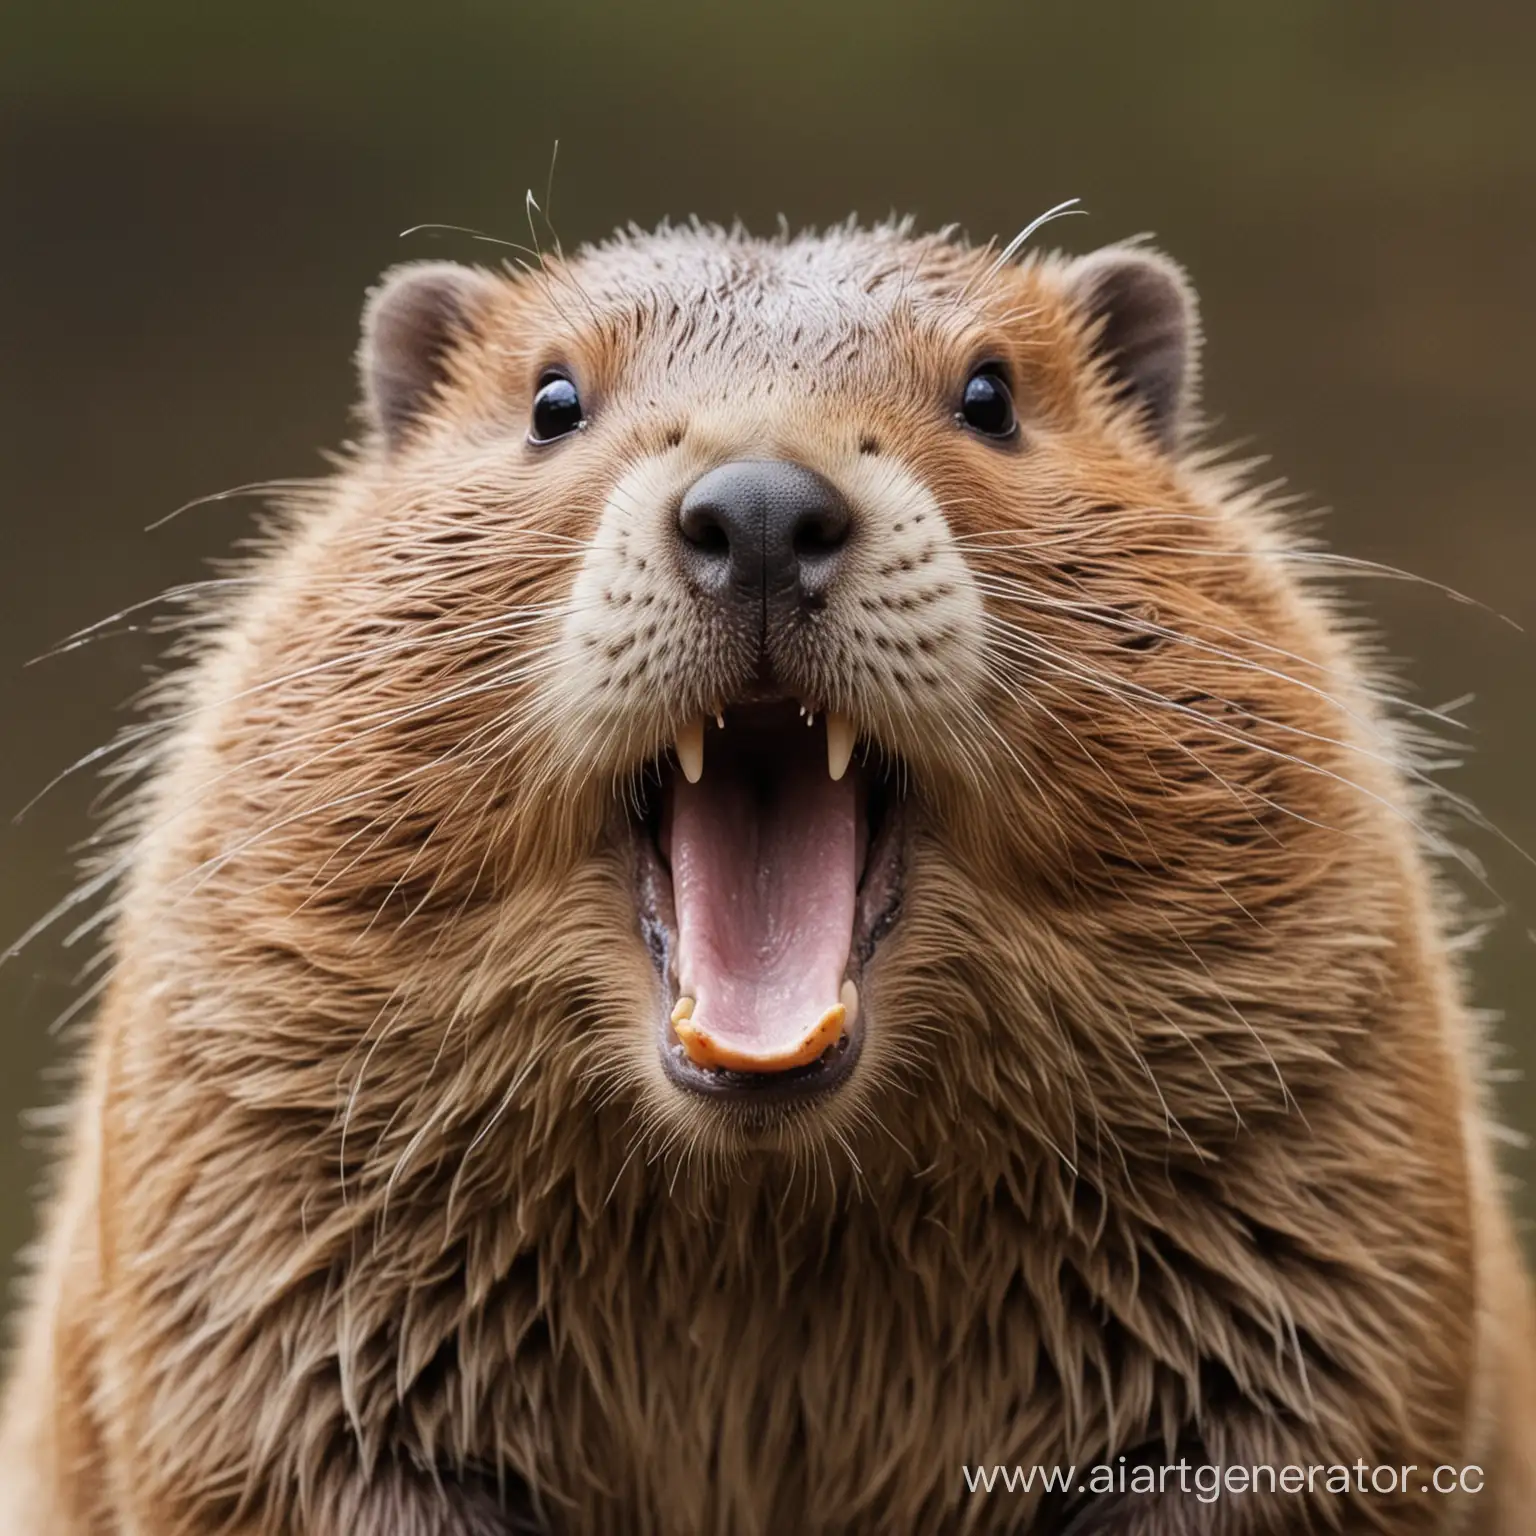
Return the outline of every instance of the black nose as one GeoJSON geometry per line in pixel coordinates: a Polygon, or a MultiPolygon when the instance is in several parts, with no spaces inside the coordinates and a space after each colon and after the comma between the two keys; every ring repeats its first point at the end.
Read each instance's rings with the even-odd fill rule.
{"type": "Polygon", "coordinates": [[[847,504],[832,483],[806,467],[783,461],[741,461],[725,464],[703,475],[685,494],[677,518],[685,573],[699,591],[728,602],[765,607],[793,602],[816,608],[822,604],[842,558],[852,520],[847,504]]]}

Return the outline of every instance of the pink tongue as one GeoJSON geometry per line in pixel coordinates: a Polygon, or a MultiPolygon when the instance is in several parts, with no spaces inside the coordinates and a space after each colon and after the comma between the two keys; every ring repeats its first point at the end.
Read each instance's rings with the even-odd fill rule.
{"type": "MultiPolygon", "coordinates": [[[[781,1070],[838,1002],[852,941],[856,888],[856,776],[831,781],[822,751],[792,752],[790,762],[721,762],[719,753],[696,785],[677,775],[669,835],[677,923],[680,996],[695,999],[690,1025],[730,1057],[751,1058],[741,1069],[781,1070]]],[[[824,1043],[836,1042],[839,1026],[824,1043]]]]}

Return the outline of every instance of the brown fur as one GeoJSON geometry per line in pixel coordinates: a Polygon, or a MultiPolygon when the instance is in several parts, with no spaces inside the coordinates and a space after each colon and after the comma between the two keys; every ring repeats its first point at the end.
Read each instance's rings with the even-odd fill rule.
{"type": "Polygon", "coordinates": [[[1481,1464],[1488,1490],[1476,1498],[1134,1500],[1079,1528],[1128,1532],[1521,1532],[1536,1494],[1532,1335],[1526,1283],[1493,1167],[1479,1054],[1406,731],[1389,724],[1365,658],[1270,507],[1123,397],[1083,267],[1051,258],[996,266],[990,254],[888,228],[769,243],[702,229],[625,238],[528,275],[446,279],[445,352],[374,331],[424,371],[373,379],[373,431],[333,477],[282,510],[254,577],[163,705],[151,779],[125,831],[106,988],[0,1434],[0,1529],[52,1536],[492,1532],[520,1497],[554,1531],[750,1532],[1062,1529],[1030,1495],[967,1496],[963,1465],[1105,1461],[1151,1443],[1225,1463],[1481,1464]],[[668,1085],[655,1052],[658,984],[637,932],[617,788],[743,674],[658,569],[668,495],[716,462],[755,455],[791,457],[860,492],[867,552],[815,643],[787,641],[775,661],[812,699],[847,711],[910,767],[915,833],[903,914],[866,975],[867,1042],[852,1081],[825,1106],[755,1128],[668,1085]],[[1024,422],[1022,444],[1002,450],[955,427],[954,394],[978,356],[1007,362],[1024,422]],[[523,444],[534,380],[551,360],[579,373],[592,426],[550,452],[523,444]],[[919,534],[891,510],[913,482],[940,510],[919,534]]]}

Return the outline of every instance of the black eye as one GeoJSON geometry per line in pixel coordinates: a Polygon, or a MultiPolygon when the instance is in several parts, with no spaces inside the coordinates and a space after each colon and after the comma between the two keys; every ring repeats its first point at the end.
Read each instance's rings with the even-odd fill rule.
{"type": "Polygon", "coordinates": [[[995,438],[1011,437],[1018,426],[1012,399],[1007,384],[994,365],[984,365],[971,375],[965,386],[959,418],[966,425],[978,433],[995,438]]]}
{"type": "Polygon", "coordinates": [[[541,379],[533,401],[530,440],[536,443],[545,443],[563,436],[585,425],[585,416],[578,392],[572,380],[563,374],[550,372],[541,379]]]}

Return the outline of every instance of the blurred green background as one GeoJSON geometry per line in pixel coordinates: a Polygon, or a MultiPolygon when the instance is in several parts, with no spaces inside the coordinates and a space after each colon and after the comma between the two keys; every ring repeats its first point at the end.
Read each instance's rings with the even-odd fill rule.
{"type": "MultiPolygon", "coordinates": [[[[1268,0],[1138,3],[876,0],[761,5],[480,0],[195,4],[188,0],[6,0],[0,31],[0,948],[70,888],[70,846],[87,832],[91,774],[70,778],[13,826],[8,819],[57,773],[111,735],[160,642],[142,627],[28,667],[66,634],[199,573],[248,527],[249,504],[219,501],[146,533],[146,526],[192,498],[263,477],[313,473],[348,429],[356,316],[365,286],[392,261],[435,254],[489,260],[498,252],[463,236],[399,234],[435,220],[525,239],[524,190],[543,191],[558,138],[552,219],[566,245],[669,214],[797,225],[898,211],[1005,237],[1061,198],[1080,196],[1093,216],[1056,225],[1050,236],[1076,249],[1149,230],[1190,269],[1205,301],[1207,401],[1223,438],[1264,450],[1299,493],[1336,510],[1325,525],[1335,549],[1433,577],[1536,629],[1536,266],[1536,5],[1268,0]]],[[[1433,705],[1468,693],[1468,761],[1453,780],[1515,844],[1536,849],[1536,639],[1420,583],[1351,583],[1409,665],[1417,699],[1433,705]]],[[[22,1111],[57,1100],[63,1044],[49,1026],[74,997],[81,954],[46,938],[0,969],[0,1255],[28,1237],[41,1138],[22,1111]]],[[[1497,838],[1467,830],[1504,906],[1475,967],[1478,1002],[1502,1011],[1503,1115],[1516,1130],[1536,1129],[1536,872],[1497,838]]],[[[1513,1148],[1508,1165],[1529,1185],[1536,1159],[1513,1148]]]]}

